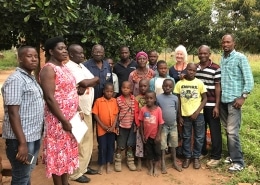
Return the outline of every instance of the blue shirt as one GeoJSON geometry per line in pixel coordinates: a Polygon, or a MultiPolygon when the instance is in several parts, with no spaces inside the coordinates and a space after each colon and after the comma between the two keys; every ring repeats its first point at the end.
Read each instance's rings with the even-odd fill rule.
{"type": "Polygon", "coordinates": [[[245,55],[241,53],[234,50],[226,57],[222,56],[220,63],[221,73],[221,82],[222,92],[221,101],[224,103],[228,103],[233,102],[236,98],[240,97],[244,93],[249,93],[252,91],[254,84],[253,76],[252,73],[248,60],[245,55]]]}
{"type": "Polygon", "coordinates": [[[157,96],[157,102],[161,109],[162,109],[163,119],[166,122],[163,124],[170,126],[176,125],[177,124],[176,120],[178,107],[178,98],[177,96],[173,94],[167,95],[163,93],[157,96]]]}
{"type": "Polygon", "coordinates": [[[97,66],[95,61],[93,60],[95,59],[91,59],[87,61],[82,64],[95,76],[99,77],[100,82],[94,88],[94,101],[98,98],[102,97],[103,95],[103,90],[106,83],[109,82],[113,84],[113,82],[112,71],[108,62],[104,60],[103,59],[103,64],[101,69],[97,66]]]}
{"type": "Polygon", "coordinates": [[[11,127],[8,111],[8,105],[19,105],[19,112],[21,123],[22,129],[25,136],[27,142],[32,142],[40,139],[42,134],[44,114],[44,103],[43,94],[42,90],[37,82],[34,77],[30,75],[22,69],[18,67],[14,73],[9,76],[3,85],[2,90],[1,88],[4,102],[4,110],[5,116],[4,114],[3,132],[2,137],[6,139],[17,139],[11,127]]]}

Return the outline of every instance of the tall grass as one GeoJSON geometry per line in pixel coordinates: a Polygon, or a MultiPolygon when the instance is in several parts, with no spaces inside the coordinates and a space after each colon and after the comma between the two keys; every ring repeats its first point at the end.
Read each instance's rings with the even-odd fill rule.
{"type": "Polygon", "coordinates": [[[16,54],[14,50],[7,50],[5,51],[1,51],[2,55],[3,53],[3,58],[0,59],[0,70],[6,70],[11,69],[18,66],[18,64],[16,54]]]}

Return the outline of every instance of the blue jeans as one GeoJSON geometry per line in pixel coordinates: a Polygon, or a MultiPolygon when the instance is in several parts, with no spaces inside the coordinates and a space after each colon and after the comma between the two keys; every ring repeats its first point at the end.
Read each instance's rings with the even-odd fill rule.
{"type": "Polygon", "coordinates": [[[227,141],[228,151],[231,158],[234,163],[237,163],[244,167],[244,163],[242,151],[239,137],[239,133],[241,122],[241,109],[237,109],[233,107],[233,102],[229,103],[221,103],[220,106],[220,118],[227,135],[227,141]]]}
{"type": "Polygon", "coordinates": [[[12,178],[11,185],[29,185],[31,184],[30,181],[31,172],[33,169],[35,167],[39,151],[41,142],[41,140],[37,140],[33,142],[27,142],[28,152],[34,155],[34,160],[32,164],[24,164],[17,160],[16,161],[16,156],[18,152],[18,148],[19,144],[18,140],[14,139],[6,139],[6,151],[7,157],[9,160],[11,164],[12,168],[12,178]]]}
{"type": "Polygon", "coordinates": [[[105,133],[104,135],[100,136],[97,137],[98,143],[98,163],[99,165],[103,165],[108,163],[112,163],[113,161],[114,152],[115,146],[115,133],[105,133]]]}
{"type": "Polygon", "coordinates": [[[199,158],[201,154],[201,150],[204,142],[205,132],[205,125],[204,118],[203,114],[199,114],[196,120],[194,121],[191,120],[190,117],[183,117],[184,121],[183,130],[183,153],[186,158],[192,158],[190,157],[199,158]],[[193,151],[191,151],[191,144],[192,130],[194,130],[194,144],[193,151]]]}

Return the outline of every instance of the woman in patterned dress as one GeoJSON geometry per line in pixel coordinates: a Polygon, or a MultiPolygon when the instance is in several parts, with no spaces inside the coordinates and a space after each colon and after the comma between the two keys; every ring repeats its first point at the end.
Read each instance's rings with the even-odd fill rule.
{"type": "Polygon", "coordinates": [[[62,37],[57,37],[46,40],[45,46],[46,55],[49,59],[40,72],[40,83],[43,90],[46,103],[45,112],[45,128],[43,140],[43,160],[46,166],[46,175],[49,179],[52,176],[55,185],[68,185],[68,174],[71,174],[78,166],[78,147],[77,142],[71,132],[72,127],[69,121],[76,113],[78,109],[78,98],[75,79],[66,66],[62,62],[66,60],[68,55],[66,45],[65,45],[62,37]]]}
{"type": "Polygon", "coordinates": [[[141,51],[136,54],[137,67],[138,68],[130,73],[128,81],[130,81],[132,85],[132,92],[134,96],[137,96],[139,93],[139,81],[143,79],[147,79],[148,80],[152,79],[155,75],[155,73],[153,70],[148,68],[147,65],[148,60],[148,56],[145,52],[141,51]]]}

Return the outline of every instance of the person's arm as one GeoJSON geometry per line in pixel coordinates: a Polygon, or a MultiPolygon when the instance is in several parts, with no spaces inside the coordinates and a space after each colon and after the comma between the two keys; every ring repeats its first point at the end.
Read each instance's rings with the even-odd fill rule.
{"type": "Polygon", "coordinates": [[[156,134],[155,142],[160,143],[161,139],[161,136],[162,124],[159,124],[158,129],[157,136],[156,134]]]}
{"type": "Polygon", "coordinates": [[[94,117],[98,124],[98,126],[99,124],[101,128],[107,132],[109,131],[109,127],[104,124],[100,119],[98,115],[94,114],[94,117]]]}
{"type": "Polygon", "coordinates": [[[145,145],[146,141],[144,134],[144,125],[143,121],[139,120],[140,124],[140,129],[139,129],[142,140],[145,145]]]}
{"type": "Polygon", "coordinates": [[[204,107],[207,101],[207,97],[206,92],[205,92],[201,94],[202,98],[202,100],[200,106],[198,108],[190,117],[191,120],[196,120],[198,115],[199,115],[201,111],[204,107]]]}
{"type": "Polygon", "coordinates": [[[131,90],[132,94],[134,90],[133,74],[135,71],[135,70],[131,72],[129,76],[128,80],[131,84],[132,89],[131,90]]]}
{"type": "Polygon", "coordinates": [[[220,83],[215,83],[215,96],[216,102],[215,106],[213,110],[213,118],[215,118],[219,117],[220,100],[221,90],[220,83]]]}
{"type": "Polygon", "coordinates": [[[26,139],[22,128],[20,114],[19,115],[19,110],[20,106],[18,105],[8,105],[7,107],[8,111],[9,119],[11,127],[17,139],[19,144],[18,148],[18,152],[16,158],[18,160],[22,162],[25,162],[27,159],[28,149],[26,139]]]}
{"type": "Polygon", "coordinates": [[[178,114],[177,112],[178,118],[177,116],[177,121],[180,126],[183,126],[183,120],[181,112],[181,103],[180,94],[176,94],[178,98],[178,103],[179,101],[178,106],[178,112],[177,110],[178,114]]]}
{"type": "Polygon", "coordinates": [[[89,87],[93,87],[97,85],[99,82],[99,77],[95,77],[91,79],[85,79],[79,82],[78,85],[81,87],[85,88],[89,87]]]}
{"type": "Polygon", "coordinates": [[[117,125],[118,113],[115,117],[115,121],[114,122],[110,128],[108,128],[108,132],[114,132],[115,131],[116,123],[117,125]]]}
{"type": "Polygon", "coordinates": [[[55,73],[51,66],[47,66],[43,68],[40,74],[40,84],[44,94],[44,98],[48,107],[52,113],[62,124],[63,129],[66,131],[71,131],[72,127],[69,121],[69,120],[66,119],[59,107],[58,103],[54,97],[55,89],[56,85],[55,84],[55,73]]]}

